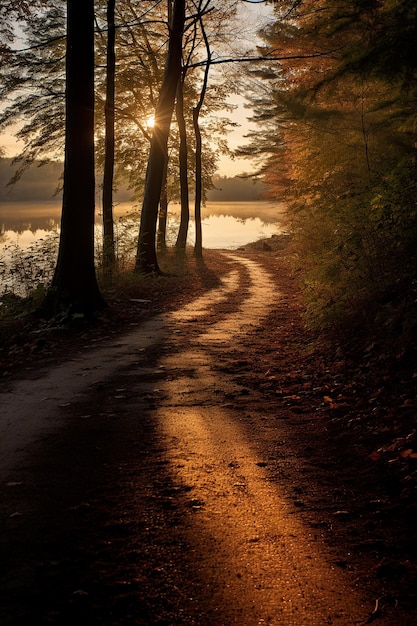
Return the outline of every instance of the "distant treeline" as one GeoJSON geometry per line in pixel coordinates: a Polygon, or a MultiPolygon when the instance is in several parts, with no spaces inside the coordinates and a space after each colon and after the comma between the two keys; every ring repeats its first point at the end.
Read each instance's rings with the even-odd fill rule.
{"type": "MultiPolygon", "coordinates": [[[[62,175],[63,167],[62,163],[56,162],[39,166],[35,164],[24,173],[17,183],[12,186],[8,185],[17,168],[12,159],[0,158],[0,202],[30,202],[49,201],[61,198],[60,185],[60,179],[62,175]]],[[[208,192],[207,196],[209,201],[221,202],[226,201],[258,201],[266,188],[261,182],[235,177],[215,177],[213,181],[215,187],[208,192]]],[[[120,202],[128,202],[131,197],[131,192],[127,189],[119,189],[115,198],[120,202]]]]}
{"type": "Polygon", "coordinates": [[[49,201],[60,197],[60,180],[63,170],[62,163],[51,163],[39,166],[35,165],[26,170],[16,184],[9,185],[10,180],[12,179],[18,167],[12,159],[4,158],[0,158],[0,202],[12,202],[16,201],[27,202],[49,201]]]}
{"type": "Polygon", "coordinates": [[[224,201],[258,201],[267,188],[261,181],[254,181],[251,179],[236,177],[217,177],[213,179],[213,181],[215,188],[209,191],[207,195],[209,201],[221,202],[224,201]]]}

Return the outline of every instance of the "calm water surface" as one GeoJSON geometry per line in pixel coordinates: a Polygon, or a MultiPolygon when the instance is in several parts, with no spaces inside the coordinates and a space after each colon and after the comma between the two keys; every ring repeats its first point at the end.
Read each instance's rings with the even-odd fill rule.
{"type": "MultiPolygon", "coordinates": [[[[50,280],[54,268],[59,237],[61,206],[59,202],[36,204],[17,203],[0,203],[0,294],[11,291],[20,295],[26,295],[39,283],[47,284],[50,280]]],[[[265,202],[226,202],[220,203],[210,202],[203,209],[203,247],[214,249],[235,249],[250,242],[282,232],[282,223],[284,212],[284,204],[265,202]]],[[[118,237],[118,250],[119,258],[127,259],[134,254],[139,221],[139,209],[128,202],[116,206],[115,211],[116,233],[118,237]]],[[[169,210],[167,241],[168,245],[174,245],[178,231],[180,210],[179,205],[172,204],[169,210]]],[[[96,231],[97,251],[100,252],[102,228],[100,211],[96,213],[96,231]]],[[[190,221],[188,244],[193,245],[195,236],[194,221],[190,221]]]]}
{"type": "MultiPolygon", "coordinates": [[[[280,231],[284,204],[263,202],[236,202],[208,203],[203,209],[203,245],[207,248],[227,248],[232,249],[259,238],[269,236],[280,231]]],[[[59,228],[61,209],[61,204],[57,202],[45,202],[41,204],[16,203],[0,203],[0,229],[2,242],[15,243],[24,248],[45,237],[48,232],[59,228]]],[[[175,240],[179,217],[179,205],[172,204],[169,211],[169,236],[175,240]]],[[[115,211],[116,220],[122,218],[122,223],[128,221],[128,216],[134,212],[134,207],[128,203],[123,203],[116,206],[115,211]]],[[[194,225],[191,220],[189,243],[194,244],[194,225]]],[[[129,222],[132,232],[138,219],[136,214],[129,222]]],[[[100,231],[101,217],[98,210],[96,216],[97,230],[100,231]]]]}

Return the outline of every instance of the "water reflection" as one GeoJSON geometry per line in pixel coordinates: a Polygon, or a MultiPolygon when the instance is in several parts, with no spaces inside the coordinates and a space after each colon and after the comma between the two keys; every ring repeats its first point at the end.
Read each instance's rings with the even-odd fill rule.
{"type": "MultiPolygon", "coordinates": [[[[234,249],[247,243],[262,238],[269,237],[278,232],[278,225],[275,223],[267,224],[257,217],[256,218],[238,219],[232,216],[224,215],[211,215],[203,219],[203,246],[212,249],[216,248],[227,249],[234,249]]],[[[195,235],[194,222],[191,222],[190,227],[189,240],[192,245],[194,243],[195,235]]]]}
{"type": "MultiPolygon", "coordinates": [[[[280,224],[284,211],[283,203],[258,202],[209,202],[203,209],[203,245],[208,248],[235,248],[256,239],[269,236],[280,231],[280,224]]],[[[16,243],[22,248],[26,248],[44,236],[47,231],[55,231],[59,228],[62,205],[58,202],[45,202],[36,204],[16,203],[0,203],[0,242],[16,243]]],[[[121,203],[115,206],[115,219],[122,218],[122,223],[128,223],[133,232],[139,220],[139,209],[130,203],[121,203]]],[[[178,204],[171,204],[169,208],[169,227],[168,238],[172,242],[175,238],[179,223],[180,208],[178,204]]],[[[189,244],[194,244],[194,225],[191,219],[190,225],[189,244]]],[[[98,237],[100,234],[101,214],[97,209],[96,218],[98,237]]]]}
{"type": "Polygon", "coordinates": [[[40,230],[47,231],[52,230],[58,226],[60,222],[61,210],[61,203],[56,202],[28,203],[21,203],[17,202],[5,203],[0,203],[0,232],[2,233],[10,231],[16,233],[21,234],[27,231],[34,233],[40,230]]]}

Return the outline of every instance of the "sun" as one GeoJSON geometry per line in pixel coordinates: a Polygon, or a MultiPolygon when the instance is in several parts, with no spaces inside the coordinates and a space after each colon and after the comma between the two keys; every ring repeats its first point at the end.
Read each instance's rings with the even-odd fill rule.
{"type": "Polygon", "coordinates": [[[147,127],[147,128],[151,129],[154,128],[155,122],[155,117],[154,115],[150,115],[147,119],[146,123],[147,127]]]}

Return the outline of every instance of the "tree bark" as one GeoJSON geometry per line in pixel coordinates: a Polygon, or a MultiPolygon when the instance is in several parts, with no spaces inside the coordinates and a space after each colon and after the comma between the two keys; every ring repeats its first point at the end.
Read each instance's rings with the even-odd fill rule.
{"type": "Polygon", "coordinates": [[[114,224],[113,219],[113,192],[115,141],[115,68],[116,64],[115,47],[115,0],[108,0],[107,9],[107,48],[106,81],[105,122],[105,156],[103,180],[102,211],[103,209],[103,262],[104,270],[107,275],[111,275],[114,268],[115,262],[114,224]]]}
{"type": "Polygon", "coordinates": [[[166,156],[163,177],[163,181],[161,193],[159,212],[158,228],[157,239],[157,250],[166,250],[167,245],[166,244],[167,222],[168,216],[168,189],[167,185],[168,163],[168,153],[166,156]]]}
{"type": "Polygon", "coordinates": [[[199,19],[202,34],[207,52],[207,58],[202,87],[199,100],[196,106],[193,110],[193,123],[196,140],[195,165],[195,174],[196,178],[195,189],[195,232],[196,230],[195,240],[194,255],[198,258],[202,258],[202,232],[201,217],[202,189],[203,185],[202,180],[202,139],[199,124],[199,117],[204,101],[207,90],[209,73],[211,62],[211,52],[209,43],[201,16],[199,19]]]}
{"type": "Polygon", "coordinates": [[[94,222],[95,200],[94,155],[94,0],[67,0],[66,102],[66,124],[65,147],[64,182],[60,241],[57,264],[52,282],[49,300],[55,312],[65,310],[90,314],[104,304],[97,282],[94,261],[94,222]]]}
{"type": "Polygon", "coordinates": [[[196,179],[195,184],[195,209],[194,213],[195,223],[195,240],[194,253],[196,257],[201,258],[202,256],[202,232],[201,215],[202,193],[202,143],[201,132],[199,126],[199,108],[195,107],[193,110],[193,123],[196,140],[195,159],[195,175],[196,179]]]}
{"type": "Polygon", "coordinates": [[[138,243],[135,270],[146,273],[160,272],[157,259],[156,248],[156,229],[159,205],[162,187],[166,152],[177,87],[181,71],[182,49],[182,40],[185,21],[185,0],[175,0],[170,31],[168,52],[164,75],[159,99],[155,113],[155,120],[147,169],[138,243]]]}
{"type": "Polygon", "coordinates": [[[184,100],[183,91],[184,81],[181,76],[177,87],[176,108],[176,117],[179,130],[180,141],[179,150],[179,164],[180,186],[180,198],[181,206],[180,225],[176,242],[176,247],[178,251],[185,251],[187,239],[190,213],[189,210],[189,195],[188,172],[188,147],[186,126],[184,112],[184,100]]]}

